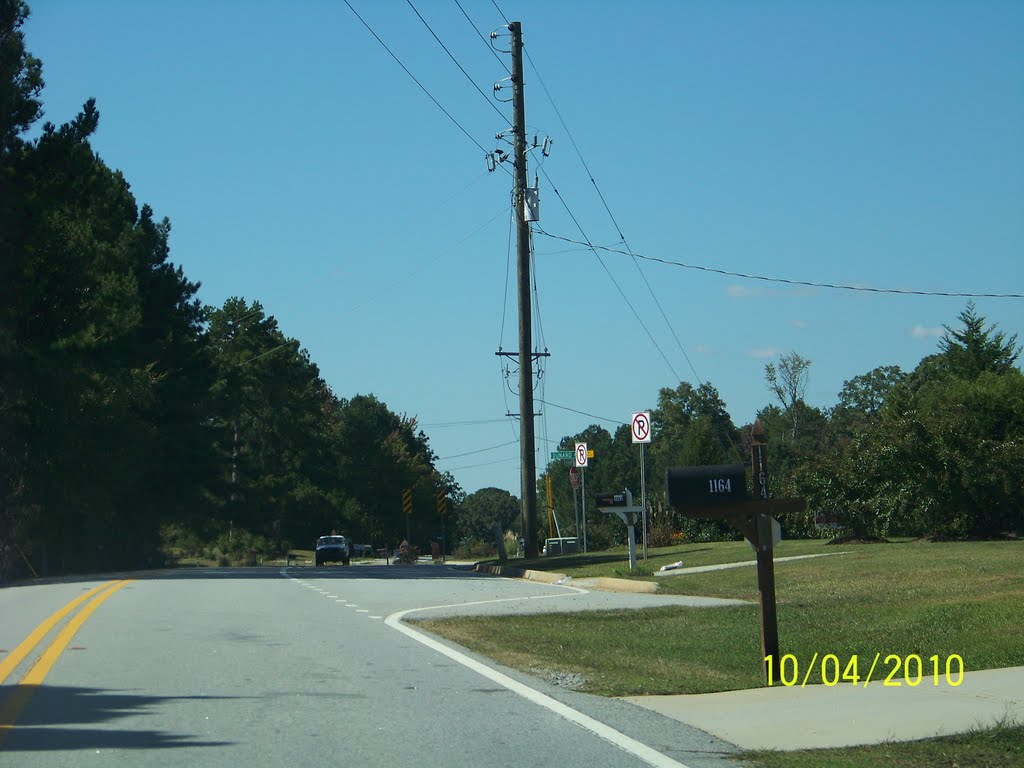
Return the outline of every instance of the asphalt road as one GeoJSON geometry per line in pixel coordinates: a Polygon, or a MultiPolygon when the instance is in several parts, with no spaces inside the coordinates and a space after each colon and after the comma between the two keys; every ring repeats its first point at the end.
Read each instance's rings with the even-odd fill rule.
{"type": "Polygon", "coordinates": [[[0,690],[0,766],[173,766],[408,765],[489,766],[495,763],[566,768],[608,766],[732,766],[734,746],[636,705],[572,692],[497,665],[409,626],[401,619],[454,613],[574,610],[632,607],[678,602],[679,598],[605,593],[469,573],[445,567],[341,566],[324,568],[197,569],[152,574],[125,583],[112,592],[94,592],[42,635],[32,631],[72,600],[108,583],[110,578],[0,588],[0,673],[7,675],[0,690]],[[37,640],[23,661],[12,657],[37,640]]]}

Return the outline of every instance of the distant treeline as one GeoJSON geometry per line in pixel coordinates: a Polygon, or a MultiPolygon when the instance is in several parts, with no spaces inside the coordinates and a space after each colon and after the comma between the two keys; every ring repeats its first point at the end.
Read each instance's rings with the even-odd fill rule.
{"type": "MultiPolygon", "coordinates": [[[[252,549],[266,555],[292,544],[311,547],[317,535],[336,529],[362,541],[395,544],[407,534],[400,494],[413,488],[419,510],[436,506],[436,491],[442,487],[460,495],[457,485],[434,468],[434,455],[414,420],[394,413],[373,396],[335,397],[298,341],[286,338],[258,303],[232,298],[219,308],[202,306],[196,297],[199,286],[169,260],[169,222],[135,200],[123,175],[107,166],[89,146],[100,116],[92,99],[68,124],[45,124],[36,139],[25,138],[41,116],[42,65],[26,51],[21,28],[29,10],[18,0],[0,0],[0,395],[0,576],[158,565],[170,554],[206,556],[218,560],[244,560],[252,549]]],[[[425,541],[437,537],[436,520],[413,519],[411,533],[425,541]]]]}
{"type": "MultiPolygon", "coordinates": [[[[989,325],[970,303],[953,326],[947,326],[936,353],[924,358],[911,373],[885,365],[846,381],[833,408],[817,409],[803,401],[812,362],[793,352],[765,368],[766,389],[776,399],[756,415],[767,432],[771,495],[805,498],[808,510],[783,520],[787,536],[839,535],[870,539],[901,535],[941,538],[1020,536],[1024,531],[1024,483],[1019,479],[1024,462],[1024,376],[1016,365],[1020,351],[1016,339],[989,325]],[[814,526],[820,514],[830,526],[822,531],[814,526]]],[[[654,542],[665,545],[681,530],[692,540],[736,535],[724,522],[687,520],[665,506],[665,469],[674,466],[750,463],[751,425],[736,428],[715,388],[707,382],[696,389],[684,382],[674,389],[662,389],[652,415],[654,438],[645,455],[654,542]]],[[[571,450],[576,441],[586,442],[597,454],[588,471],[589,508],[593,510],[594,492],[640,488],[639,454],[626,424],[612,433],[594,424],[581,433],[563,438],[559,448],[571,450]]],[[[624,531],[618,520],[591,514],[590,544],[621,543],[624,531]]],[[[563,464],[547,468],[553,474],[556,509],[573,511],[573,500],[563,464]]]]}

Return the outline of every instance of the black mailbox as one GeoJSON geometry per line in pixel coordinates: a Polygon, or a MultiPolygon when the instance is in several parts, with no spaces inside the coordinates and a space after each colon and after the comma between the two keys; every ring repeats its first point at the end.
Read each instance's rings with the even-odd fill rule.
{"type": "Polygon", "coordinates": [[[625,492],[613,492],[611,493],[600,493],[596,495],[596,505],[598,508],[621,507],[629,506],[629,501],[625,492]]]}
{"type": "Polygon", "coordinates": [[[679,512],[686,513],[692,509],[704,509],[725,507],[750,500],[746,484],[746,470],[743,464],[668,468],[666,480],[668,504],[679,512]]]}

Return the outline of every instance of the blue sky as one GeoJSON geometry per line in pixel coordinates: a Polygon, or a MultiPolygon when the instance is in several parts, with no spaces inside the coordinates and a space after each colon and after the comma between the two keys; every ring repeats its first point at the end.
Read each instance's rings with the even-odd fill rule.
{"type": "MultiPolygon", "coordinates": [[[[397,412],[417,416],[441,461],[467,491],[494,485],[519,493],[517,430],[504,413],[518,410],[517,396],[506,387],[495,351],[517,349],[513,257],[507,292],[510,176],[487,172],[481,150],[433,104],[340,0],[283,3],[230,1],[157,3],[38,1],[26,28],[28,47],[44,63],[46,120],[64,122],[91,96],[97,99],[102,121],[93,145],[110,166],[123,170],[137,198],[172,220],[172,255],[213,305],[233,295],[258,300],[305,346],[338,396],[374,393],[397,412]]],[[[592,243],[621,248],[620,236],[573,147],[574,140],[631,249],[645,255],[698,266],[822,283],[947,292],[1024,293],[1024,8],[1020,2],[500,2],[508,19],[521,21],[528,54],[526,86],[528,132],[555,139],[541,175],[541,225],[547,233],[582,240],[568,208],[592,243]]],[[[912,368],[936,347],[942,324],[953,324],[966,299],[878,294],[768,283],[646,262],[603,251],[608,274],[591,251],[537,234],[535,259],[543,343],[550,351],[540,392],[547,401],[537,435],[555,441],[596,421],[565,408],[618,420],[655,405],[659,388],[700,379],[716,386],[739,425],[771,401],[763,379],[764,365],[793,350],[812,361],[808,402],[829,407],[846,380],[884,364],[912,368]]],[[[349,0],[366,21],[477,143],[490,150],[511,106],[490,100],[493,83],[508,75],[452,0],[412,1],[485,95],[474,89],[405,1],[349,0]]],[[[978,311],[1005,331],[1024,335],[1024,300],[978,298],[978,311]]],[[[459,0],[484,35],[504,24],[493,2],[459,0]]]]}

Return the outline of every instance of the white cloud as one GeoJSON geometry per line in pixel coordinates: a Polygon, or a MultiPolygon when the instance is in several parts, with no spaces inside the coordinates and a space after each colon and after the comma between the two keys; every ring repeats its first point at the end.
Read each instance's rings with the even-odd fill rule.
{"type": "Polygon", "coordinates": [[[757,288],[752,288],[739,285],[729,285],[726,290],[728,296],[735,298],[744,298],[761,294],[761,290],[757,288]]]}
{"type": "Polygon", "coordinates": [[[694,347],[694,351],[700,354],[709,354],[712,352],[712,348],[710,346],[699,344],[694,347]]]}
{"type": "Polygon", "coordinates": [[[792,325],[797,328],[802,329],[806,328],[808,325],[807,321],[799,319],[791,321],[792,325]]]}
{"type": "Polygon", "coordinates": [[[764,359],[773,358],[779,354],[779,350],[776,348],[766,347],[768,348],[758,348],[747,350],[747,356],[757,359],[764,359]]]}
{"type": "Polygon", "coordinates": [[[926,327],[917,323],[910,331],[910,335],[916,339],[935,338],[943,336],[944,330],[942,327],[926,327]]]}
{"type": "Polygon", "coordinates": [[[818,289],[813,287],[805,286],[796,286],[784,289],[752,287],[741,285],[731,285],[726,288],[727,295],[732,298],[747,298],[757,296],[762,296],[772,298],[803,298],[817,295],[818,289]]]}
{"type": "Polygon", "coordinates": [[[811,286],[798,286],[787,290],[776,293],[775,295],[800,298],[817,296],[819,292],[818,288],[811,286]]]}

